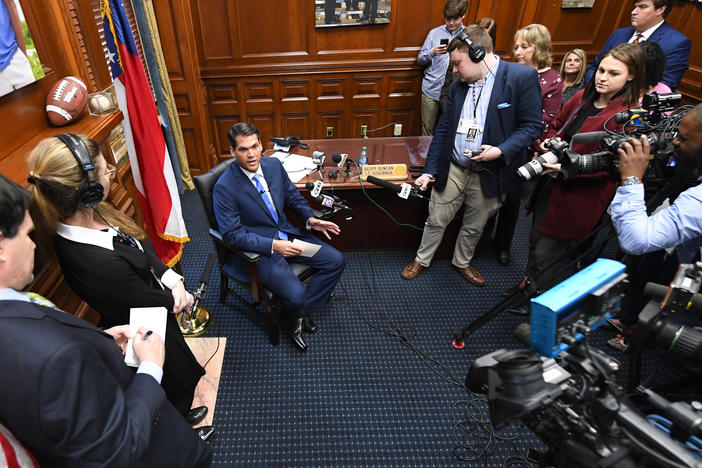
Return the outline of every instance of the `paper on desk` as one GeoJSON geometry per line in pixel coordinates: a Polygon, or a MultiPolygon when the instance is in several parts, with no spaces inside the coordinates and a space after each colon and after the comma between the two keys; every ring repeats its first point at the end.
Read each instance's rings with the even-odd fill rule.
{"type": "Polygon", "coordinates": [[[299,247],[303,249],[300,255],[306,257],[311,257],[316,254],[321,247],[321,245],[311,243],[303,241],[298,239],[293,239],[293,245],[299,247]]]}
{"type": "MultiPolygon", "coordinates": [[[[130,308],[130,324],[132,331],[136,332],[140,327],[144,327],[156,334],[160,336],[165,344],[165,337],[167,313],[166,307],[146,307],[142,308],[130,308]]],[[[140,364],[133,350],[133,339],[130,339],[128,342],[124,360],[126,364],[135,368],[140,364]]],[[[142,339],[140,336],[136,339],[142,339]]]]}
{"type": "Polygon", "coordinates": [[[296,183],[313,171],[317,169],[317,165],[312,162],[312,158],[305,156],[279,151],[277,151],[269,156],[280,160],[290,179],[294,183],[296,183]]]}

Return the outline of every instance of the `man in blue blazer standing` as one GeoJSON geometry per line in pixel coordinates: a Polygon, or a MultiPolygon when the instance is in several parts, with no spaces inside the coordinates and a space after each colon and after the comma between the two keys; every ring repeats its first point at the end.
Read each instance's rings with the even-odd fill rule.
{"type": "Polygon", "coordinates": [[[677,88],[689,66],[689,58],[691,47],[691,40],[668,24],[665,20],[669,14],[672,6],[672,0],[633,0],[634,8],[631,13],[631,22],[632,26],[618,29],[613,32],[596,58],[588,67],[584,82],[587,83],[593,75],[595,68],[603,56],[611,49],[622,43],[637,43],[645,41],[657,42],[666,54],[666,67],[662,81],[673,90],[677,88]]]}
{"type": "MultiPolygon", "coordinates": [[[[330,234],[338,235],[341,229],[334,223],[315,218],[309,205],[291,181],[279,160],[274,158],[262,158],[262,146],[259,133],[254,125],[247,123],[237,123],[229,131],[230,151],[237,163],[229,166],[216,183],[213,192],[214,212],[224,241],[235,248],[262,254],[257,266],[263,285],[281,299],[286,311],[296,316],[292,336],[294,344],[302,351],[306,351],[307,345],[302,336],[303,332],[314,333],[317,325],[306,315],[308,308],[322,306],[327,303],[345,267],[345,260],[342,254],[313,235],[294,226],[287,218],[284,209],[290,209],[310,229],[323,233],[330,240],[330,234]],[[289,265],[288,261],[305,263],[317,271],[305,289],[289,265]],[[292,242],[296,239],[319,245],[320,249],[312,257],[301,256],[302,248],[292,242]]],[[[246,266],[243,260],[231,254],[225,267],[228,273],[243,280],[248,278],[246,266]]]]}
{"type": "Polygon", "coordinates": [[[413,279],[429,265],[442,239],[446,226],[450,223],[461,206],[465,207],[463,222],[456,241],[452,264],[466,280],[477,286],[483,286],[486,280],[469,264],[487,219],[500,207],[505,193],[515,191],[520,182],[515,170],[527,160],[527,147],[541,134],[541,92],[536,70],[527,66],[502,61],[492,50],[492,40],[485,29],[472,24],[449,43],[450,62],[458,79],[450,86],[447,106],[436,131],[427,155],[424,172],[415,182],[424,190],[433,178],[434,184],[421,243],[415,258],[402,272],[402,278],[413,279]]]}

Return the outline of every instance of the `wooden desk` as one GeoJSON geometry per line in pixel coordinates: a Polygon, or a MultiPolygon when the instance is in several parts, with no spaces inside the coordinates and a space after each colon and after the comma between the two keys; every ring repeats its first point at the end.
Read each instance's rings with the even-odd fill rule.
{"type": "MultiPolygon", "coordinates": [[[[295,149],[295,153],[311,157],[314,151],[324,152],[326,156],[323,168],[325,189],[359,189],[361,186],[355,164],[350,164],[351,171],[349,177],[344,176],[345,167],[339,168],[332,160],[332,155],[336,153],[347,153],[349,158],[357,162],[363,146],[367,147],[368,165],[381,164],[396,164],[403,163],[408,166],[423,166],[426,158],[426,154],[432,139],[430,136],[396,137],[372,138],[304,140],[311,146],[308,150],[295,149]],[[339,173],[336,179],[329,179],[329,172],[337,169],[339,173]]],[[[314,172],[301,180],[297,185],[299,189],[304,189],[306,182],[313,182],[320,179],[318,172],[314,172]]],[[[379,188],[369,183],[363,187],[372,189],[379,188]]],[[[403,182],[412,183],[411,174],[408,174],[408,179],[403,182]]],[[[392,181],[399,184],[404,181],[392,181]]]]}
{"type": "MultiPolygon", "coordinates": [[[[356,167],[352,162],[350,177],[344,177],[345,167],[340,168],[330,159],[334,153],[346,153],[356,162],[363,146],[367,146],[368,164],[404,163],[410,166],[423,166],[432,137],[391,137],[377,138],[305,140],[310,146],[308,150],[295,149],[295,153],[310,156],[315,151],[323,151],[326,156],[323,171],[324,190],[329,191],[346,201],[353,210],[353,219],[348,221],[343,218],[349,211],[339,211],[334,220],[341,228],[341,235],[328,242],[339,250],[380,249],[401,249],[416,250],[421,240],[423,226],[428,214],[428,202],[418,199],[402,199],[393,192],[366,182],[361,185],[356,167]],[[400,226],[372,202],[369,197],[386,210],[400,223],[415,225],[418,229],[400,226]],[[340,171],[336,179],[329,179],[329,172],[335,170],[340,171]]],[[[452,253],[458,230],[458,223],[454,221],[447,230],[437,255],[444,257],[452,253]]],[[[313,172],[296,184],[313,208],[321,208],[316,200],[311,199],[304,183],[320,180],[319,172],[313,172]]],[[[410,173],[406,183],[414,183],[410,173]]],[[[399,185],[404,181],[391,181],[399,185]]]]}

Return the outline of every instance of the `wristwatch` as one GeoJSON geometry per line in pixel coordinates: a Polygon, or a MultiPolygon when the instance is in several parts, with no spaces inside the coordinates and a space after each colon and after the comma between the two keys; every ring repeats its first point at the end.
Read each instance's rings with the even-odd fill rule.
{"type": "Polygon", "coordinates": [[[640,179],[639,178],[634,176],[631,176],[624,179],[621,182],[621,186],[637,185],[642,183],[640,179]]]}

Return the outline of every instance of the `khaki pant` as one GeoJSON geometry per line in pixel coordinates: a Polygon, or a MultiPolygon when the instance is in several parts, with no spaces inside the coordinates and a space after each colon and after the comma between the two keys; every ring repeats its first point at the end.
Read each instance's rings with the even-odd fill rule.
{"type": "Polygon", "coordinates": [[[440,108],[439,106],[439,102],[434,100],[423,93],[421,94],[421,107],[420,112],[421,118],[422,136],[433,136],[440,108]]]}
{"type": "Polygon", "coordinates": [[[461,206],[465,207],[462,224],[456,242],[452,260],[452,264],[459,268],[464,268],[469,265],[487,220],[498,210],[502,203],[502,197],[490,198],[485,198],[481,189],[480,174],[471,171],[451,163],[446,187],[443,192],[432,191],[429,207],[429,215],[425,224],[421,243],[416,255],[416,261],[425,267],[429,266],[442,240],[445,229],[454,218],[461,206]]]}

